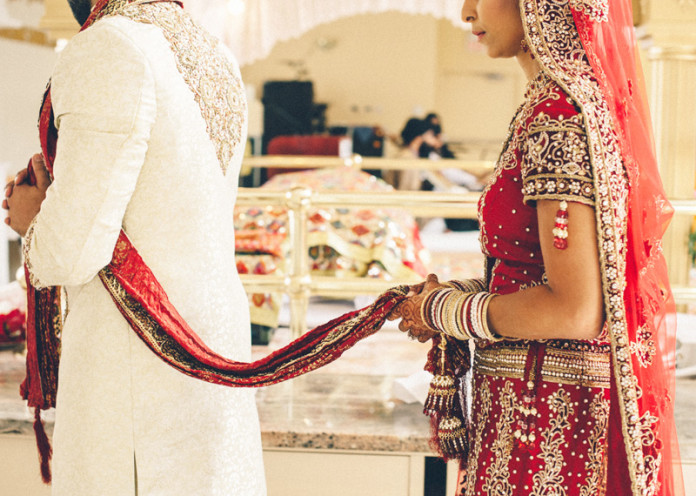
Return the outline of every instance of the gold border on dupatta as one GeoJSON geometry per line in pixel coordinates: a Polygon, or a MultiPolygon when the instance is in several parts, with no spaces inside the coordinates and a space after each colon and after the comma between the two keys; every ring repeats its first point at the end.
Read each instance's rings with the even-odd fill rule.
{"type": "MultiPolygon", "coordinates": [[[[596,219],[606,317],[611,343],[615,378],[619,388],[618,399],[633,495],[649,495],[653,485],[649,483],[656,478],[660,468],[646,459],[643,449],[648,447],[642,434],[642,425],[638,403],[639,392],[631,358],[630,340],[623,296],[626,270],[626,248],[622,235],[626,231],[627,221],[626,191],[628,186],[618,141],[612,126],[612,116],[589,62],[575,25],[571,6],[580,2],[570,0],[520,0],[524,28],[528,43],[545,73],[564,89],[580,108],[587,128],[587,136],[596,192],[596,219]]],[[[604,16],[589,16],[599,21],[604,16]]],[[[602,6],[596,2],[593,7],[602,6]]]]}

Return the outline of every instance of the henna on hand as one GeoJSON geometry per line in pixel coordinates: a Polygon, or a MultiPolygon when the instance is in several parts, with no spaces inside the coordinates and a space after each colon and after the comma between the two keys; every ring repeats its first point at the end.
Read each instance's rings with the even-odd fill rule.
{"type": "Polygon", "coordinates": [[[424,282],[411,287],[406,299],[387,317],[391,320],[398,318],[402,319],[398,326],[400,331],[408,333],[409,337],[425,343],[439,332],[430,328],[422,321],[421,314],[421,305],[426,295],[435,289],[442,287],[438,280],[436,275],[430,274],[424,282]]]}

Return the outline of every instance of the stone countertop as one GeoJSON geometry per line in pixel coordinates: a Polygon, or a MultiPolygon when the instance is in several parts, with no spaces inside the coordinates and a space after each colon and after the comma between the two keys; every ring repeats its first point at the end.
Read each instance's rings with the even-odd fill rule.
{"type": "MultiPolygon", "coordinates": [[[[422,413],[422,405],[415,403],[408,404],[393,399],[391,393],[394,379],[412,374],[422,369],[428,347],[407,340],[401,333],[382,331],[346,352],[341,359],[319,370],[284,383],[256,390],[256,394],[264,448],[319,449],[415,453],[428,453],[429,421],[422,413]],[[384,349],[390,349],[390,358],[385,359],[384,349]]],[[[33,416],[19,396],[18,387],[24,376],[24,357],[8,351],[0,351],[0,434],[18,434],[33,435],[32,423],[33,416]]],[[[281,329],[276,334],[269,346],[253,346],[253,359],[260,358],[289,341],[289,334],[281,329]]],[[[48,433],[52,431],[54,415],[52,410],[43,414],[48,433]]]]}
{"type": "MultiPolygon", "coordinates": [[[[408,376],[421,370],[428,349],[427,345],[409,341],[398,331],[384,330],[355,346],[335,362],[309,374],[284,383],[256,390],[264,448],[325,449],[414,453],[428,453],[429,421],[423,414],[421,404],[408,404],[392,399],[392,385],[395,379],[408,376]]],[[[24,358],[8,351],[0,351],[0,434],[20,434],[33,435],[33,416],[18,395],[18,387],[24,375],[24,358]]],[[[696,461],[696,379],[677,379],[677,400],[675,416],[683,460],[696,461]]],[[[258,359],[289,341],[289,334],[281,328],[268,346],[253,346],[253,358],[258,359]]],[[[53,411],[43,413],[48,432],[52,431],[53,411]]]]}

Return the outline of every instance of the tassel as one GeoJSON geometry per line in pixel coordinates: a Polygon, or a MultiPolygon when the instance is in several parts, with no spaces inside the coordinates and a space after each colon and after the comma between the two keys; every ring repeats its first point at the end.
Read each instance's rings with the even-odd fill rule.
{"type": "Polygon", "coordinates": [[[466,437],[466,429],[461,419],[455,416],[450,416],[441,419],[438,428],[438,438],[440,447],[440,451],[446,459],[455,458],[461,458],[462,454],[466,454],[467,450],[466,437]]]}
{"type": "Polygon", "coordinates": [[[565,250],[568,246],[568,205],[566,201],[561,201],[559,209],[556,214],[555,225],[553,230],[554,238],[554,247],[560,250],[565,250]]]}
{"type": "Polygon", "coordinates": [[[467,432],[463,413],[459,402],[456,371],[451,358],[448,353],[446,336],[441,334],[433,338],[433,347],[429,356],[429,362],[427,367],[434,374],[424,406],[424,413],[431,417],[431,444],[444,460],[465,458],[467,451],[467,432]]]}
{"type": "Polygon", "coordinates": [[[447,375],[435,375],[431,381],[428,394],[424,406],[424,414],[431,416],[443,411],[448,411],[452,409],[457,390],[456,390],[454,377],[447,375]]]}
{"type": "Polygon", "coordinates": [[[44,428],[41,418],[41,412],[40,408],[35,408],[35,420],[33,425],[39,453],[39,457],[42,480],[46,484],[50,484],[52,477],[50,465],[50,461],[52,457],[52,449],[44,428]]]}

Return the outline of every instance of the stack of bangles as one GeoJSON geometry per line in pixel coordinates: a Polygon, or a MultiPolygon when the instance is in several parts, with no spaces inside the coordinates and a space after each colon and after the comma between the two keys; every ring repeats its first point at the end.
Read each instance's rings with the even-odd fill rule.
{"type": "Polygon", "coordinates": [[[497,295],[482,291],[476,281],[453,281],[446,284],[447,288],[441,288],[430,292],[423,301],[421,307],[421,319],[430,328],[459,340],[482,339],[497,341],[503,339],[491,331],[488,326],[487,317],[488,306],[492,298],[497,295]]]}

